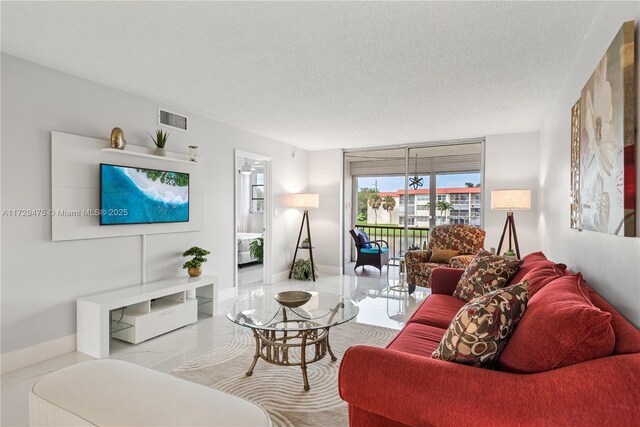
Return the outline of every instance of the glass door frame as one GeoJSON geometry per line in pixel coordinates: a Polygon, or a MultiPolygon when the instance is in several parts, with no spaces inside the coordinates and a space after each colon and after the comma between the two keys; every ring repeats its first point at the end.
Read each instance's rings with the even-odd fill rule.
{"type": "MultiPolygon", "coordinates": [[[[405,213],[404,218],[403,237],[402,239],[405,252],[408,247],[409,237],[409,226],[406,213],[409,205],[409,182],[410,150],[415,149],[468,144],[481,144],[480,161],[480,185],[482,189],[480,196],[480,202],[481,206],[480,215],[480,228],[484,228],[485,208],[486,193],[485,188],[485,167],[486,137],[465,139],[440,141],[428,143],[420,143],[384,146],[353,149],[343,149],[343,164],[341,181],[341,199],[344,200],[345,187],[344,178],[344,172],[346,168],[347,157],[349,153],[404,149],[404,199],[405,213]]],[[[437,191],[430,190],[437,190],[436,184],[437,172],[431,171],[429,173],[429,231],[436,225],[436,205],[437,191]]],[[[351,214],[354,225],[357,225],[357,203],[358,199],[357,188],[357,176],[353,176],[352,180],[351,214]]],[[[342,222],[341,233],[344,234],[344,224],[347,224],[344,211],[344,208],[341,213],[342,222]]],[[[344,241],[344,236],[341,235],[341,242],[344,241]]],[[[341,250],[344,258],[345,251],[341,250]]],[[[346,261],[343,258],[343,266],[346,261]]]]}

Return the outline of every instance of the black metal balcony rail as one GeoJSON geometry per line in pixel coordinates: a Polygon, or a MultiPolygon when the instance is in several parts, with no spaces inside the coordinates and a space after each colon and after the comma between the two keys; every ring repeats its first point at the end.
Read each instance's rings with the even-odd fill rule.
{"type": "MultiPolygon", "coordinates": [[[[400,226],[358,225],[354,226],[368,234],[371,240],[386,240],[389,246],[390,256],[396,256],[401,252],[405,252],[407,249],[404,242],[404,227],[400,226]]],[[[419,246],[421,249],[428,240],[429,232],[429,228],[417,227],[410,226],[408,229],[408,244],[411,246],[419,246]]]]}

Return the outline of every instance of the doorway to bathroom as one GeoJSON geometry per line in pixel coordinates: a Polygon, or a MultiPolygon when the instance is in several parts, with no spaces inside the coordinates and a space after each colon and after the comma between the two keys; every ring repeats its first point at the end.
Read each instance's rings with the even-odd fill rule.
{"type": "Polygon", "coordinates": [[[236,246],[235,261],[235,283],[238,295],[260,287],[264,284],[270,282],[269,267],[270,222],[268,212],[270,212],[270,158],[260,155],[236,150],[235,157],[235,222],[236,226],[235,239],[236,246]]]}

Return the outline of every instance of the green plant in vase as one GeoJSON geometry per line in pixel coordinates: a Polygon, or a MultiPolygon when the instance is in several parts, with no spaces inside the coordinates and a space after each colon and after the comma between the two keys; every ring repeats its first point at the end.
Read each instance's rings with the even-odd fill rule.
{"type": "Polygon", "coordinates": [[[257,262],[262,263],[264,258],[264,237],[262,236],[250,242],[249,249],[251,258],[255,259],[257,262]]]}
{"type": "Polygon", "coordinates": [[[301,247],[305,248],[309,248],[310,247],[310,243],[309,238],[305,238],[302,243],[301,246],[301,247]]]}
{"type": "Polygon", "coordinates": [[[185,257],[189,256],[193,256],[192,260],[186,261],[183,265],[183,269],[187,269],[189,276],[193,277],[197,277],[202,274],[201,265],[207,261],[206,255],[210,254],[210,251],[196,246],[193,246],[184,252],[183,255],[185,257]]]}
{"type": "Polygon", "coordinates": [[[312,265],[310,260],[304,259],[298,259],[294,262],[293,269],[293,278],[297,280],[308,281],[312,280],[313,278],[312,274],[315,274],[316,279],[318,277],[317,270],[317,266],[314,271],[316,272],[312,273],[312,265]]]}
{"type": "Polygon", "coordinates": [[[149,135],[156,146],[155,154],[161,156],[165,156],[166,154],[165,148],[168,138],[169,134],[160,129],[157,129],[155,137],[150,134],[149,135]]]}

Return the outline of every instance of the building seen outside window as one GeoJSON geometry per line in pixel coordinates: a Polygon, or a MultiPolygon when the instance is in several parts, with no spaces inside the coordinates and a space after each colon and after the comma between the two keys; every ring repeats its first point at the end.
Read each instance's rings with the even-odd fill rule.
{"type": "MultiPolygon", "coordinates": [[[[408,206],[404,206],[404,189],[390,192],[379,192],[382,199],[388,196],[395,198],[395,208],[389,212],[380,207],[376,212],[369,206],[367,210],[367,223],[372,225],[376,223],[379,224],[403,226],[406,217],[409,226],[429,228],[430,196],[428,189],[409,190],[408,199],[408,206]]],[[[438,188],[436,196],[435,219],[436,225],[449,224],[466,224],[480,227],[481,197],[481,187],[463,187],[461,188],[438,188]]]]}

